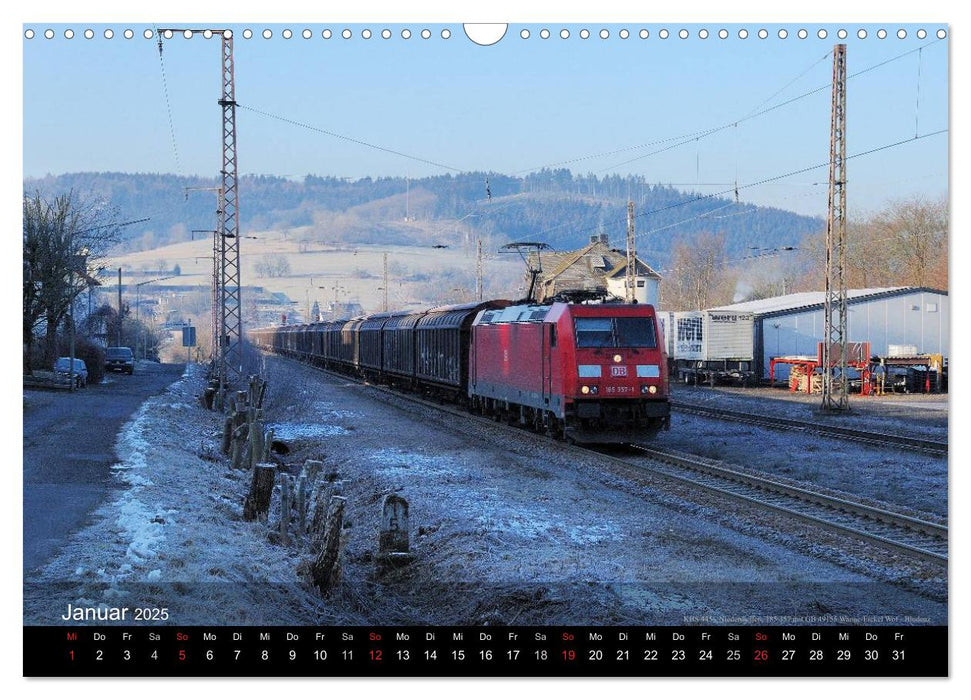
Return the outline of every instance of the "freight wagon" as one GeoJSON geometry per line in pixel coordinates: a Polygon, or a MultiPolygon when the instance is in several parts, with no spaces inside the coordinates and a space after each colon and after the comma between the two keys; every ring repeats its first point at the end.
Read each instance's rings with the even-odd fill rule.
{"type": "Polygon", "coordinates": [[[680,382],[698,384],[703,383],[711,385],[728,383],[748,386],[756,381],[753,369],[754,347],[754,314],[710,310],[705,311],[675,312],[669,316],[672,329],[668,341],[671,345],[673,372],[680,382]]]}

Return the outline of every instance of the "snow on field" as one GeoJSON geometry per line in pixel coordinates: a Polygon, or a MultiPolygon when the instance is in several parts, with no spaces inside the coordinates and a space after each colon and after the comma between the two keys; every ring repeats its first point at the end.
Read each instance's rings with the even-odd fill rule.
{"type": "Polygon", "coordinates": [[[337,426],[320,423],[299,423],[286,422],[282,423],[268,423],[267,428],[274,430],[274,439],[286,441],[311,440],[338,435],[345,434],[349,431],[337,426]]]}

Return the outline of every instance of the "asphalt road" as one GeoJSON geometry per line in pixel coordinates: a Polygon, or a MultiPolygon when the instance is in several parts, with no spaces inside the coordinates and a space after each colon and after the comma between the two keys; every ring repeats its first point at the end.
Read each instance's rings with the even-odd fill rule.
{"type": "Polygon", "coordinates": [[[25,574],[42,565],[57,552],[72,532],[85,525],[92,512],[121,484],[114,482],[109,468],[117,461],[114,446],[119,429],[147,398],[162,391],[181,376],[185,366],[180,364],[160,364],[139,362],[134,375],[108,374],[106,384],[92,385],[75,393],[27,390],[23,423],[23,567],[25,574]]]}

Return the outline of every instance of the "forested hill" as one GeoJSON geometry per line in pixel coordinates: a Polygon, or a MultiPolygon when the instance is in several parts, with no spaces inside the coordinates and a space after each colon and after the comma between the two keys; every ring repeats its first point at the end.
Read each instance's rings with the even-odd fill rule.
{"type": "MultiPolygon", "coordinates": [[[[640,177],[577,175],[563,168],[514,177],[493,173],[468,173],[412,179],[390,178],[347,180],[330,177],[306,176],[301,182],[272,176],[243,176],[238,184],[242,232],[284,228],[305,239],[362,243],[388,242],[421,245],[433,242],[451,243],[471,234],[489,236],[491,244],[512,241],[541,241],[561,250],[576,248],[588,242],[591,235],[605,232],[617,247],[624,244],[627,197],[636,201],[638,240],[644,240],[653,260],[665,262],[673,242],[682,241],[702,232],[724,233],[728,255],[745,255],[756,249],[798,244],[805,234],[817,233],[825,224],[822,220],[724,198],[698,198],[700,194],[648,183],[640,177]]],[[[49,196],[73,191],[83,200],[104,200],[115,208],[120,222],[150,217],[149,221],[124,227],[122,248],[145,249],[189,239],[191,229],[212,229],[215,225],[216,193],[185,189],[217,187],[216,179],[189,178],[166,174],[74,173],[24,180],[24,190],[49,196]]]]}

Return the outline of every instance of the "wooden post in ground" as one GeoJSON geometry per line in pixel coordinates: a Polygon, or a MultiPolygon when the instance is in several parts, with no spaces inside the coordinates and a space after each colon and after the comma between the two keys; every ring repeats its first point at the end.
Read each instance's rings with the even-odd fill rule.
{"type": "Polygon", "coordinates": [[[207,386],[204,391],[202,399],[203,406],[208,410],[212,410],[214,402],[217,389],[212,386],[207,386]]]}
{"type": "Polygon", "coordinates": [[[307,488],[308,481],[306,473],[301,473],[297,479],[296,492],[298,527],[298,532],[301,536],[306,533],[307,519],[307,497],[308,499],[307,488]]]}
{"type": "Polygon", "coordinates": [[[319,474],[324,465],[322,461],[316,460],[306,460],[304,467],[304,470],[307,476],[308,481],[312,484],[316,482],[319,474]]]}
{"type": "Polygon", "coordinates": [[[229,455],[231,447],[233,431],[234,429],[232,416],[227,416],[224,423],[221,450],[224,455],[229,455]]]}
{"type": "Polygon", "coordinates": [[[333,497],[343,495],[342,482],[336,482],[330,483],[320,480],[315,483],[314,492],[312,497],[313,505],[313,509],[312,518],[309,529],[312,543],[323,531],[328,507],[330,502],[333,497]]]}
{"type": "Polygon", "coordinates": [[[311,520],[309,528],[309,532],[311,536],[311,542],[314,542],[317,536],[323,532],[326,515],[326,511],[331,495],[330,485],[319,482],[315,482],[311,496],[311,520]]]}
{"type": "Polygon", "coordinates": [[[266,462],[270,461],[270,456],[274,434],[274,430],[271,428],[265,432],[263,440],[263,447],[261,459],[260,461],[266,462]]]}
{"type": "Polygon", "coordinates": [[[286,474],[281,474],[281,481],[280,517],[279,526],[280,543],[286,547],[289,543],[289,525],[292,507],[291,475],[286,474]]]}
{"type": "Polygon", "coordinates": [[[345,507],[345,499],[340,496],[332,496],[328,507],[323,530],[319,537],[320,549],[311,567],[310,572],[313,583],[325,594],[331,591],[339,581],[343,522],[343,518],[345,507]]]}
{"type": "Polygon", "coordinates": [[[232,441],[231,468],[236,469],[249,468],[249,462],[244,460],[246,449],[245,449],[248,444],[248,435],[249,427],[247,424],[243,424],[234,431],[232,441]]]}
{"type": "Polygon", "coordinates": [[[250,462],[254,465],[260,462],[263,452],[264,432],[262,422],[253,420],[250,424],[249,437],[249,450],[250,462]]]}
{"type": "Polygon", "coordinates": [[[277,471],[276,466],[272,464],[261,463],[256,465],[254,469],[249,493],[244,501],[243,515],[245,521],[252,521],[258,519],[265,521],[268,516],[274,483],[277,471]]]}

